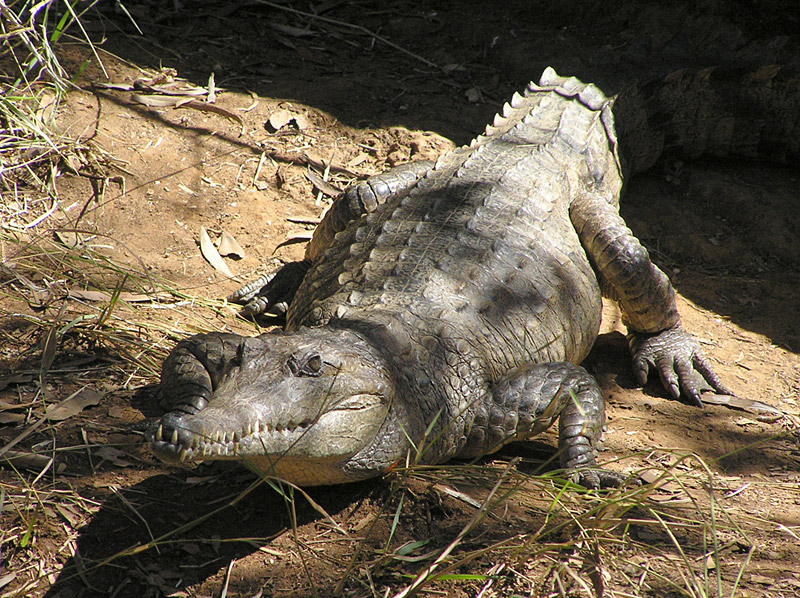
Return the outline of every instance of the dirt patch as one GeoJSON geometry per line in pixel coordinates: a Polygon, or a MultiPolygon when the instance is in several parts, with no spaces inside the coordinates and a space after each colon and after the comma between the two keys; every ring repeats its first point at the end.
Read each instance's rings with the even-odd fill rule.
{"type": "MultiPolygon", "coordinates": [[[[576,529],[558,527],[534,544],[529,535],[551,524],[548,514],[557,492],[516,476],[536,470],[554,454],[555,436],[511,447],[476,468],[493,472],[479,481],[475,467],[460,465],[344,487],[316,489],[291,503],[241,470],[216,465],[188,471],[162,467],[126,426],[158,412],[153,388],[159,365],[149,346],[132,357],[129,339],[146,339],[164,354],[180,334],[200,330],[257,331],[221,300],[242,282],[302,255],[302,241],[330,201],[317,192],[307,173],[310,168],[339,188],[398,163],[435,156],[475,135],[511,94],[548,65],[615,89],[652,72],[729,60],[798,63],[797,20],[789,2],[755,13],[729,2],[706,2],[691,10],[665,3],[584,1],[566,5],[507,2],[500,11],[490,3],[326,2],[315,6],[325,20],[310,18],[307,5],[256,3],[183,3],[171,13],[155,2],[125,3],[144,35],[122,14],[110,10],[87,16],[85,26],[98,38],[107,79],[85,47],[61,47],[71,72],[89,61],[58,119],[62,131],[82,140],[83,151],[57,180],[59,210],[25,235],[30,247],[57,228],[134,273],[125,291],[146,293],[148,276],[167,280],[186,297],[181,304],[123,303],[113,311],[118,332],[72,337],[63,328],[109,304],[53,285],[39,304],[3,295],[0,394],[0,447],[15,439],[43,414],[40,401],[57,402],[84,388],[100,394],[100,402],[57,424],[44,422],[16,445],[58,457],[45,474],[0,469],[2,596],[201,596],[320,595],[384,596],[401,591],[468,525],[511,459],[522,457],[519,467],[502,480],[517,493],[476,526],[454,553],[454,569],[433,588],[451,596],[587,594],[566,570],[594,581],[584,554],[604,555],[600,585],[610,594],[683,595],[666,581],[637,585],[646,571],[669,578],[682,554],[664,531],[643,525],[618,532],[620,542],[553,553],[576,529]],[[100,84],[167,83],[175,76],[205,86],[212,72],[219,87],[215,113],[188,106],[156,108],[135,101],[140,89],[124,90],[100,84]],[[237,279],[228,279],[214,270],[198,251],[201,226],[215,239],[224,229],[245,248],[242,259],[226,261],[237,279]],[[295,120],[272,131],[269,118],[282,109],[295,120]],[[60,345],[48,344],[49,330],[59,331],[60,345]]],[[[800,377],[800,246],[796,168],[727,161],[684,165],[671,162],[629,182],[622,214],[678,289],[684,325],[702,341],[719,374],[740,396],[760,399],[796,416],[800,377]]],[[[728,592],[744,567],[737,596],[792,596],[799,586],[800,453],[792,420],[771,424],[721,407],[696,408],[668,400],[657,382],[636,389],[624,340],[609,309],[606,328],[587,363],[608,393],[609,426],[604,457],[628,469],[656,463],[675,467],[685,487],[660,498],[675,520],[688,522],[677,540],[691,566],[717,575],[728,592]],[[727,519],[719,525],[715,562],[702,534],[712,499],[727,519]]],[[[566,514],[591,511],[592,498],[566,498],[566,514]]],[[[5,243],[3,260],[19,257],[19,245],[5,243]]],[[[95,265],[70,266],[73,281],[95,265]]],[[[110,292],[127,273],[108,274],[110,292]]]]}

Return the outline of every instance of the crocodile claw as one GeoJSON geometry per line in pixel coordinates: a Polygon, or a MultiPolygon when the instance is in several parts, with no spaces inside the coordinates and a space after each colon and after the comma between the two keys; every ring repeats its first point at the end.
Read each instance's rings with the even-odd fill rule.
{"type": "Polygon", "coordinates": [[[243,316],[269,315],[280,316],[284,315],[303,279],[310,266],[310,262],[305,260],[296,262],[290,262],[273,274],[266,275],[243,286],[228,297],[229,301],[245,304],[241,312],[243,316]]]}
{"type": "Polygon", "coordinates": [[[656,334],[631,333],[627,336],[633,359],[634,373],[639,384],[645,385],[651,367],[657,370],[664,386],[674,399],[678,399],[682,393],[697,407],[703,407],[702,393],[710,391],[725,395],[735,395],[732,391],[725,386],[713,370],[710,363],[704,355],[697,340],[678,325],[656,334]]]}
{"type": "Polygon", "coordinates": [[[642,483],[641,479],[623,474],[618,472],[597,467],[589,467],[568,471],[571,481],[589,490],[595,490],[617,488],[633,485],[638,487],[642,483]]]}

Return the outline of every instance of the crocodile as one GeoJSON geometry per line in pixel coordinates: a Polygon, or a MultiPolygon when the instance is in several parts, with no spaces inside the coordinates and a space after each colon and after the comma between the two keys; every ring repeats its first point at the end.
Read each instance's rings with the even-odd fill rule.
{"type": "MultiPolygon", "coordinates": [[[[718,377],[693,336],[682,328],[672,285],[618,213],[624,170],[646,170],[674,144],[690,154],[764,153],[797,156],[797,138],[763,144],[755,134],[737,145],[739,130],[680,103],[680,93],[669,109],[678,112],[672,129],[646,129],[659,109],[629,99],[621,131],[630,137],[631,155],[624,166],[615,126],[615,100],[597,87],[546,69],[540,80],[514,96],[483,134],[432,162],[410,162],[351,186],[333,203],[314,233],[304,260],[245,287],[232,298],[246,303],[247,315],[285,308],[285,329],[252,337],[229,333],[205,333],[181,340],[163,364],[159,393],[166,412],[146,433],[153,452],[167,462],[239,460],[257,472],[303,486],[345,483],[379,476],[399,465],[443,463],[451,459],[474,459],[543,432],[558,420],[559,465],[577,482],[588,488],[619,486],[626,476],[597,466],[605,415],[603,392],[594,377],[580,365],[598,337],[603,296],[619,303],[638,382],[644,384],[651,369],[657,372],[669,394],[701,406],[706,392],[717,397],[734,396],[718,377]]],[[[709,72],[672,78],[684,96],[711,78],[709,72]]]]}

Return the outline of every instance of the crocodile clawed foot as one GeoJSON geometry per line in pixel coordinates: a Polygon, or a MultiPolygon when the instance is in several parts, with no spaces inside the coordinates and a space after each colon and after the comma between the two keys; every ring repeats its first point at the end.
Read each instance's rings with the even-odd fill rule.
{"type": "Polygon", "coordinates": [[[639,384],[645,385],[651,367],[657,371],[665,388],[676,401],[682,393],[696,406],[703,407],[702,393],[710,391],[726,395],[734,394],[721,381],[704,355],[697,340],[678,326],[653,335],[633,333],[628,336],[629,344],[634,360],[634,372],[639,384]]]}
{"type": "Polygon", "coordinates": [[[618,488],[630,486],[641,486],[642,480],[637,477],[626,475],[618,472],[597,467],[590,467],[571,470],[570,481],[590,490],[596,490],[618,488]]]}
{"type": "Polygon", "coordinates": [[[310,266],[308,261],[289,262],[273,274],[266,275],[254,281],[243,286],[228,297],[229,301],[246,304],[240,313],[244,316],[270,315],[279,317],[284,315],[303,279],[310,266]]]}

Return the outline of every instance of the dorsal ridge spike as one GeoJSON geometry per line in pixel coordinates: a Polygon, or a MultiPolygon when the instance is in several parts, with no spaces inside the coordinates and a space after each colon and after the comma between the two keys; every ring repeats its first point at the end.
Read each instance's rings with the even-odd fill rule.
{"type": "Polygon", "coordinates": [[[564,78],[559,76],[555,70],[551,66],[546,67],[541,76],[538,85],[545,87],[560,85],[564,80],[564,78]]]}

